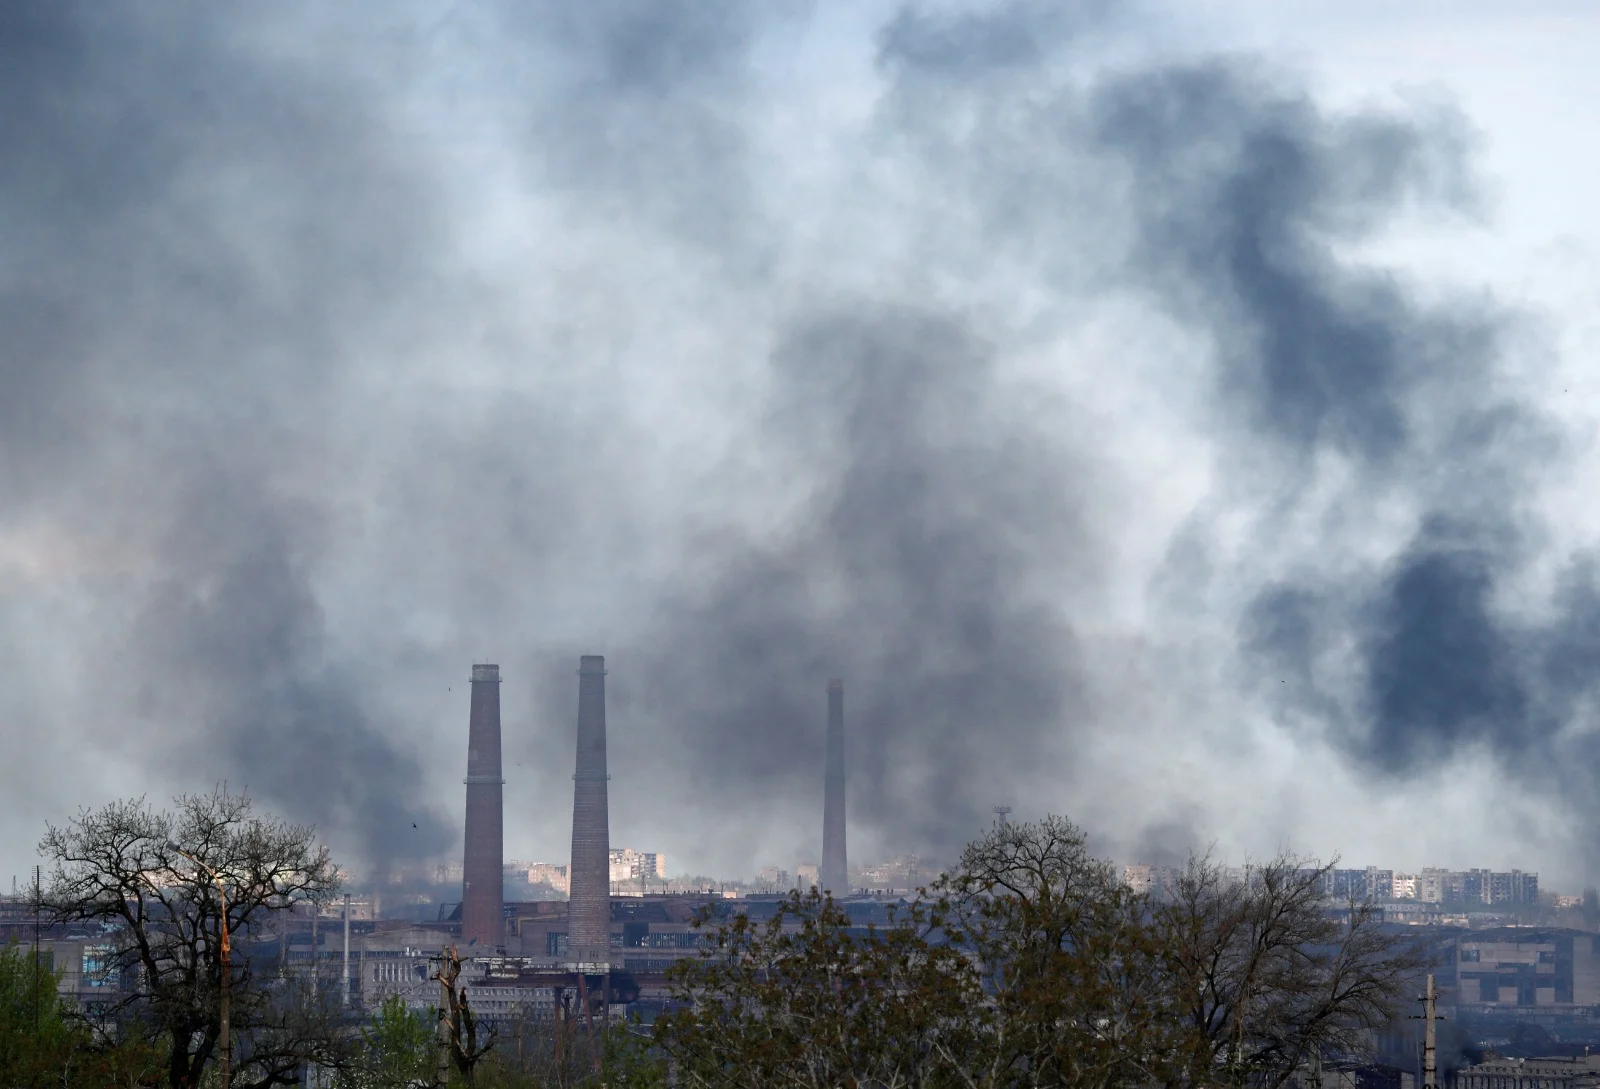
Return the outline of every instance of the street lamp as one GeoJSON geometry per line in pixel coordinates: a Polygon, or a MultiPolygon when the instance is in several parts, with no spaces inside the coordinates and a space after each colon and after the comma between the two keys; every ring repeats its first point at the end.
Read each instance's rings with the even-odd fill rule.
{"type": "Polygon", "coordinates": [[[230,957],[231,946],[228,928],[228,912],[225,889],[220,876],[213,868],[187,852],[169,839],[164,845],[170,850],[184,857],[209,874],[218,889],[221,902],[221,937],[220,952],[221,974],[219,1002],[220,1038],[220,1073],[221,1089],[230,1089],[231,1079],[231,1041],[229,1007],[231,970],[230,957]]]}

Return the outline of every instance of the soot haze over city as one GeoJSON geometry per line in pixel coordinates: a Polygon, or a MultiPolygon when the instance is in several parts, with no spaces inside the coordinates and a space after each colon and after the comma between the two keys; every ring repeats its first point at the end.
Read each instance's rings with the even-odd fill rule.
{"type": "Polygon", "coordinates": [[[322,831],[343,863],[369,873],[459,856],[470,664],[501,665],[507,853],[563,859],[571,826],[577,659],[607,658],[612,841],[647,842],[685,870],[733,874],[818,852],[827,679],[848,685],[851,857],[950,856],[1002,806],[1071,815],[1115,858],[1166,863],[1207,844],[1231,859],[1291,848],[1350,864],[1523,866],[1569,887],[1599,875],[1600,524],[1590,513],[1597,419],[1588,298],[1600,225],[1570,180],[1591,165],[1561,124],[1596,88],[1586,5],[1414,5],[1404,12],[1259,3],[440,3],[121,6],[13,0],[0,16],[0,715],[0,856],[25,873],[44,823],[111,798],[230,786],[322,831]]]}

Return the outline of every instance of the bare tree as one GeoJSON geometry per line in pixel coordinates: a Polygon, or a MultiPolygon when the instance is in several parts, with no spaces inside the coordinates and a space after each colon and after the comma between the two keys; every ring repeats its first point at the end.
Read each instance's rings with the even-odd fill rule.
{"type": "Polygon", "coordinates": [[[1276,1089],[1319,1057],[1348,1057],[1365,1049],[1370,1031],[1392,1020],[1413,974],[1426,962],[1421,947],[1385,932],[1372,905],[1354,903],[1344,915],[1328,911],[1322,893],[1325,870],[1283,856],[1237,880],[1209,859],[1192,860],[1170,903],[1132,892],[1109,864],[1089,854],[1083,833],[1063,818],[1049,817],[1035,824],[1003,824],[968,846],[959,864],[892,926],[862,933],[831,899],[791,897],[772,921],[758,925],[737,914],[714,927],[702,958],[676,968],[676,1007],[655,1022],[655,1043],[671,1064],[677,1084],[690,1087],[959,1087],[963,1089],[1134,1089],[1226,1086],[1276,1089]]]}
{"type": "Polygon", "coordinates": [[[854,933],[848,914],[830,898],[815,891],[804,897],[794,892],[769,921],[757,924],[741,913],[710,925],[704,955],[673,968],[675,1007],[655,1021],[654,1041],[671,1065],[675,1084],[692,1089],[833,1089],[844,1086],[908,1089],[959,1084],[952,1062],[965,1062],[975,1039],[972,1028],[984,1015],[981,989],[970,959],[954,945],[931,939],[944,919],[941,906],[916,905],[885,926],[854,933]]]}
{"type": "Polygon", "coordinates": [[[459,984],[462,962],[455,945],[443,949],[439,966],[431,976],[441,985],[441,1003],[438,1009],[443,1055],[468,1085],[472,1084],[477,1066],[493,1049],[495,1041],[494,1027],[490,1024],[483,1044],[479,1042],[477,1018],[471,1007],[466,986],[459,984]]]}
{"type": "MultiPolygon", "coordinates": [[[[195,1087],[219,1050],[223,931],[247,937],[253,927],[299,900],[324,900],[337,888],[337,875],[326,848],[316,844],[313,829],[254,814],[249,797],[217,789],[208,794],[179,796],[174,812],[157,812],[141,798],[82,811],[64,827],[48,826],[39,850],[54,862],[48,900],[57,919],[108,925],[117,941],[125,988],[117,1011],[143,1019],[164,1034],[168,1046],[166,1077],[172,1089],[195,1087]]],[[[246,956],[231,960],[232,1029],[246,1045],[237,1052],[233,1082],[241,1089],[294,1083],[302,1060],[335,1047],[333,1018],[310,1018],[311,1006],[274,993],[246,956]]]]}
{"type": "Polygon", "coordinates": [[[949,898],[959,925],[950,932],[975,954],[986,976],[990,1010],[980,1047],[969,1050],[964,1065],[966,1083],[973,1086],[1111,1086],[1151,1082],[1154,1044],[1165,1015],[1159,984],[1160,951],[1149,925],[1148,899],[1135,894],[1117,879],[1112,864],[1089,855],[1084,834],[1067,820],[1051,816],[1037,823],[1003,823],[967,846],[957,867],[935,886],[949,898]]]}
{"type": "Polygon", "coordinates": [[[1171,899],[1153,908],[1152,925],[1160,947],[1173,1033],[1166,1049],[1171,1061],[1163,1080],[1170,1085],[1233,1084],[1279,1089],[1304,1065],[1326,1055],[1359,1055],[1367,1049],[1371,1032],[1394,1019],[1415,976],[1428,962],[1421,944],[1381,929],[1381,913],[1370,903],[1350,903],[1345,914],[1328,911],[1323,890],[1329,868],[1282,855],[1235,875],[1208,858],[1192,858],[1171,899]]]}

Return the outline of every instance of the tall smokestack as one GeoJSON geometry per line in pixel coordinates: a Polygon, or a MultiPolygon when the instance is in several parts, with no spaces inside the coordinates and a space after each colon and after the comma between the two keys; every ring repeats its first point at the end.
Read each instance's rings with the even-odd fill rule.
{"type": "Polygon", "coordinates": [[[499,683],[499,668],[493,664],[476,664],[472,667],[468,765],[466,783],[466,810],[463,870],[462,943],[474,944],[486,953],[503,945],[503,791],[499,683]]]}
{"type": "Polygon", "coordinates": [[[584,655],[580,660],[578,717],[571,862],[569,872],[569,913],[568,942],[570,958],[581,965],[598,965],[610,963],[610,862],[607,784],[604,657],[584,655]]]}
{"type": "Polygon", "coordinates": [[[845,763],[842,680],[835,679],[828,682],[828,719],[825,780],[823,846],[819,877],[821,888],[840,897],[848,895],[849,887],[846,842],[845,763]]]}

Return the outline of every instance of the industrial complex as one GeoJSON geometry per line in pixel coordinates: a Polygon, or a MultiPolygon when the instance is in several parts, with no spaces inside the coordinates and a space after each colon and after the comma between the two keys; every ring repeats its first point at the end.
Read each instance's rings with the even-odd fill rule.
{"type": "MultiPolygon", "coordinates": [[[[827,752],[822,770],[820,864],[768,869],[737,897],[717,889],[660,892],[667,867],[659,852],[612,847],[609,829],[605,658],[585,655],[578,660],[574,745],[571,854],[565,863],[517,862],[504,858],[504,798],[499,665],[485,662],[471,666],[464,805],[465,827],[460,862],[439,867],[435,877],[459,882],[460,900],[433,905],[432,915],[384,919],[374,899],[298,905],[238,939],[239,955],[338,993],[356,1017],[394,996],[421,1010],[438,1003],[436,972],[445,950],[454,947],[479,1017],[497,1020],[539,1018],[563,1009],[632,1007],[644,1014],[667,998],[667,970],[704,949],[700,920],[739,912],[758,920],[773,918],[790,889],[816,886],[834,893],[855,927],[887,924],[897,894],[861,890],[862,879],[914,887],[924,865],[915,857],[852,872],[847,853],[845,693],[841,679],[828,680],[817,718],[827,752]]],[[[1352,901],[1380,904],[1391,925],[1424,925],[1440,956],[1441,1009],[1510,1043],[1535,1025],[1552,1040],[1600,1038],[1600,942],[1593,904],[1540,891],[1537,874],[1511,871],[1426,869],[1414,874],[1369,867],[1326,871],[1324,892],[1331,906],[1352,901]]],[[[62,976],[60,986],[85,1008],[114,1004],[119,987],[113,936],[51,927],[26,895],[0,900],[0,941],[36,941],[62,976]]],[[[1159,896],[1181,879],[1178,869],[1130,864],[1121,871],[1126,885],[1159,896]]]]}
{"type": "MultiPolygon", "coordinates": [[[[434,971],[446,946],[456,948],[479,1015],[493,1019],[534,1016],[564,1001],[599,999],[621,1005],[663,997],[666,971],[677,959],[697,954],[702,945],[696,917],[736,911],[769,918],[794,882],[786,871],[772,871],[769,894],[728,898],[713,892],[642,895],[634,890],[666,875],[660,853],[610,848],[606,746],[606,665],[603,657],[585,655],[578,664],[571,853],[568,864],[508,863],[504,856],[504,785],[501,744],[500,667],[490,662],[470,667],[463,849],[459,866],[440,867],[440,876],[460,876],[461,900],[441,905],[433,918],[383,919],[372,901],[301,904],[279,914],[269,927],[238,936],[239,954],[287,973],[300,973],[342,993],[351,1008],[371,1009],[392,995],[423,1009],[438,1001],[434,971]],[[507,897],[509,872],[511,889],[538,886],[566,894],[565,899],[507,897]],[[620,885],[633,895],[613,895],[620,885]]],[[[15,896],[0,904],[0,940],[36,941],[62,974],[61,987],[86,1007],[113,1000],[118,986],[109,935],[69,933],[43,923],[26,896],[15,896]]],[[[827,682],[821,867],[796,871],[841,893],[848,888],[845,806],[845,746],[842,680],[827,682]]],[[[867,895],[843,902],[854,923],[887,922],[887,905],[867,895]]]]}

